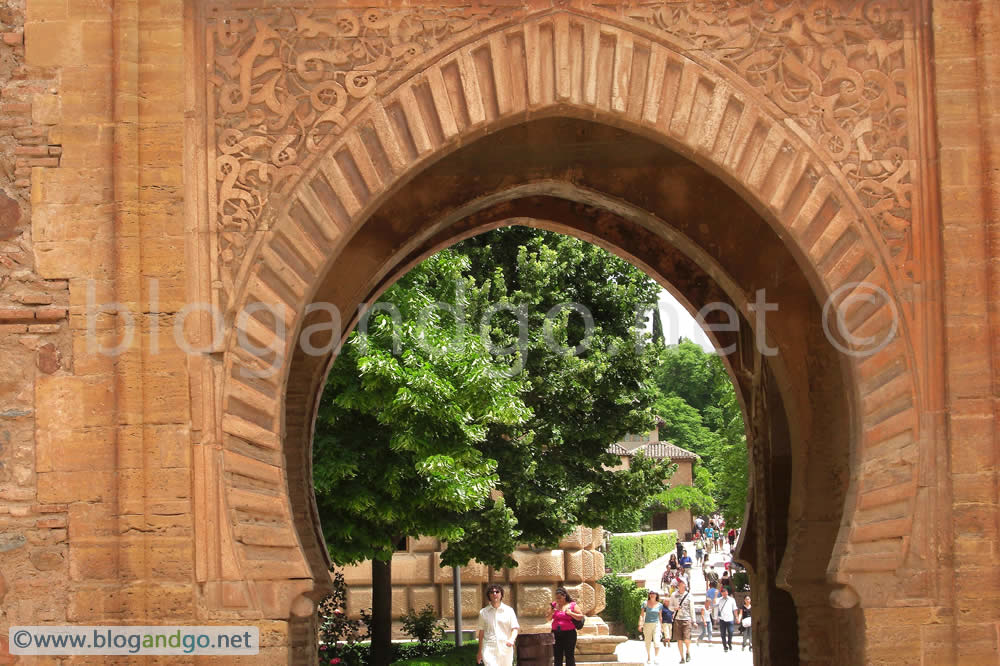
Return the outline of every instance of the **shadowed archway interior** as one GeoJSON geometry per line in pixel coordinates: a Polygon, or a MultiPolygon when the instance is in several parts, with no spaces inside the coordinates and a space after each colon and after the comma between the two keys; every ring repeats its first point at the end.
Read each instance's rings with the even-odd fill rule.
{"type": "MultiPolygon", "coordinates": [[[[751,491],[746,533],[738,556],[751,566],[759,612],[754,619],[764,639],[758,648],[763,663],[795,663],[800,655],[799,633],[808,625],[813,648],[836,656],[837,663],[851,663],[863,635],[856,612],[831,608],[827,570],[840,524],[848,486],[853,424],[845,365],[823,334],[818,280],[795,257],[768,221],[735,190],[687,158],[635,133],[563,114],[526,122],[486,135],[421,170],[396,188],[335,257],[329,258],[311,299],[336,305],[353,327],[360,304],[372,301],[417,261],[463,238],[496,226],[525,222],[580,237],[625,256],[679,296],[693,311],[713,303],[729,304],[742,314],[737,330],[727,330],[720,310],[706,317],[719,326],[713,337],[719,348],[731,351],[725,358],[747,418],[751,466],[751,491]],[[778,308],[763,314],[750,308],[759,291],[778,308]]],[[[316,407],[332,358],[309,356],[297,348],[289,362],[284,421],[286,468],[298,535],[315,578],[321,581],[328,565],[311,493],[311,436],[316,407]]],[[[311,631],[312,619],[304,616],[294,624],[304,637],[311,631]]],[[[323,317],[316,312],[300,321],[299,331],[323,317]]]]}

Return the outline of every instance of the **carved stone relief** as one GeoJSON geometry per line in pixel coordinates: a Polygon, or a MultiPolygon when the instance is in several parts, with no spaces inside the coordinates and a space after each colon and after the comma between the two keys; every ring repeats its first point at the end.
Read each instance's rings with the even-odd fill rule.
{"type": "MultiPolygon", "coordinates": [[[[216,273],[227,309],[246,248],[273,193],[290,191],[309,156],[320,152],[343,130],[353,109],[378,92],[381,83],[413,66],[416,59],[450,42],[482,31],[491,22],[514,19],[528,11],[523,7],[466,7],[348,8],[310,4],[241,9],[210,8],[206,17],[209,82],[210,128],[211,215],[218,235],[216,273]]],[[[914,178],[908,130],[907,32],[912,30],[912,16],[903,0],[842,1],[730,0],[724,2],[631,0],[627,2],[576,2],[573,9],[644,25],[689,45],[690,52],[730,68],[791,118],[832,159],[871,216],[895,266],[912,260],[912,190],[914,178]]]]}
{"type": "Polygon", "coordinates": [[[213,174],[214,220],[218,237],[217,276],[229,298],[250,237],[259,228],[261,215],[272,193],[286,191],[296,183],[308,156],[322,152],[347,124],[350,111],[378,91],[379,84],[391,76],[406,71],[414,59],[466,33],[475,33],[483,24],[513,11],[494,8],[410,8],[389,10],[382,8],[295,7],[284,5],[242,10],[209,9],[206,44],[211,72],[209,77],[210,145],[215,145],[209,172],[213,174]]]}
{"type": "Polygon", "coordinates": [[[596,9],[631,20],[641,22],[691,43],[691,49],[730,68],[796,121],[834,161],[871,214],[890,253],[897,261],[910,259],[911,198],[913,178],[907,120],[908,102],[905,45],[907,26],[911,24],[910,11],[902,0],[833,2],[817,0],[808,3],[779,0],[731,0],[724,2],[685,0],[681,2],[658,2],[594,3],[596,9]]]}

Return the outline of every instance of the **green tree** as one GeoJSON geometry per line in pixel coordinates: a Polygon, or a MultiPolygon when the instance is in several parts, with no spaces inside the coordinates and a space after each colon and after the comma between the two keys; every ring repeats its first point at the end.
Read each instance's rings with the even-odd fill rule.
{"type": "Polygon", "coordinates": [[[529,387],[523,398],[533,414],[524,425],[493,425],[485,443],[489,457],[498,461],[499,488],[516,516],[523,542],[552,547],[574,524],[597,526],[631,510],[637,499],[660,487],[670,470],[652,460],[634,461],[631,470],[612,472],[605,468],[619,463],[617,457],[607,453],[608,446],[630,432],[649,431],[654,421],[652,406],[657,394],[653,375],[661,347],[650,345],[642,316],[653,308],[660,290],[654,281],[624,260],[579,239],[517,225],[471,238],[453,249],[471,258],[471,274],[497,304],[520,309],[519,317],[505,310],[490,318],[490,334],[505,342],[520,337],[518,359],[529,387]],[[592,328],[584,315],[566,304],[581,304],[593,319],[592,328]],[[554,352],[553,345],[567,349],[578,346],[583,348],[576,354],[554,352]]]}
{"type": "Polygon", "coordinates": [[[657,497],[656,501],[665,506],[686,506],[700,513],[720,509],[730,525],[741,525],[744,516],[748,479],[748,459],[742,414],[731,382],[720,357],[716,354],[706,352],[696,343],[683,339],[679,343],[664,349],[656,373],[656,382],[661,394],[656,403],[656,412],[664,422],[660,429],[661,437],[699,455],[702,463],[696,467],[694,488],[689,489],[671,488],[657,497]]]}
{"type": "Polygon", "coordinates": [[[517,425],[531,416],[521,396],[525,388],[524,378],[511,374],[503,359],[488,354],[481,339],[435,303],[447,304],[458,311],[469,304],[466,289],[473,292],[476,286],[462,275],[469,268],[467,259],[452,252],[443,252],[417,266],[388,291],[386,302],[397,308],[402,325],[396,326],[390,313],[381,312],[370,319],[367,332],[354,332],[337,359],[321,399],[314,441],[314,484],[325,537],[336,565],[373,559],[373,663],[387,664],[390,636],[390,562],[396,543],[402,536],[424,534],[459,543],[464,536],[463,526],[471,523],[494,538],[488,545],[509,549],[517,533],[512,514],[501,498],[492,498],[489,491],[498,485],[497,464],[478,448],[492,424],[517,425]],[[420,312],[434,313],[421,319],[420,312]]]}
{"type": "Polygon", "coordinates": [[[509,555],[520,541],[550,547],[577,524],[597,526],[626,512],[642,497],[661,487],[669,472],[666,465],[641,459],[628,470],[609,471],[618,461],[606,448],[627,433],[650,429],[656,389],[652,378],[659,347],[637,343],[637,314],[655,302],[658,289],[654,282],[621,259],[576,239],[517,226],[483,234],[425,261],[385,294],[381,302],[398,307],[401,325],[396,327],[386,312],[373,316],[366,334],[354,333],[334,364],[320,405],[314,449],[314,472],[318,506],[332,559],[339,564],[373,558],[374,608],[373,662],[380,665],[390,619],[387,608],[388,566],[396,540],[404,535],[433,535],[448,541],[442,564],[463,564],[473,559],[494,566],[515,566],[509,555]],[[428,318],[419,314],[438,301],[452,306],[451,313],[428,318]],[[585,305],[589,318],[566,303],[585,305]]]}

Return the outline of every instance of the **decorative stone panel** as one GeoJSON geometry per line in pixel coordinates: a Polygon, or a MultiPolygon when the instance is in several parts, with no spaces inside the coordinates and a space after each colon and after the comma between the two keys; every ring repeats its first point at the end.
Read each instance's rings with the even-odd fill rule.
{"type": "Polygon", "coordinates": [[[512,555],[518,566],[510,570],[510,581],[515,582],[550,581],[557,581],[562,579],[564,570],[564,552],[560,550],[551,551],[516,551],[512,555]]]}

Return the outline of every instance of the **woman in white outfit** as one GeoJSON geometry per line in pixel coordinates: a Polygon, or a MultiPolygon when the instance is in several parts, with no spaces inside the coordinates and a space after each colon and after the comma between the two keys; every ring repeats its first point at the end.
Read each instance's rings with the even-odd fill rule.
{"type": "Polygon", "coordinates": [[[516,638],[519,631],[519,625],[514,610],[502,602],[503,590],[499,585],[490,585],[486,592],[490,604],[480,610],[477,636],[479,644],[477,663],[481,663],[485,666],[512,666],[516,638]]]}

